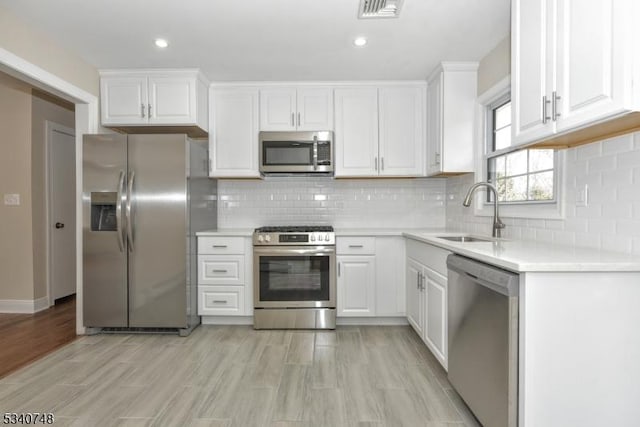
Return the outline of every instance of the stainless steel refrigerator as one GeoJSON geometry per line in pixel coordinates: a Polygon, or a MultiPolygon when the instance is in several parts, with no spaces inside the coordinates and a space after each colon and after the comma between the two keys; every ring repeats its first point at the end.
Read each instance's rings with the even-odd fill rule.
{"type": "Polygon", "coordinates": [[[107,134],[83,136],[83,302],[84,326],[92,328],[133,328],[176,329],[184,336],[201,322],[197,314],[196,269],[196,232],[216,228],[216,181],[208,178],[208,154],[206,141],[189,140],[185,135],[134,135],[107,134]]]}

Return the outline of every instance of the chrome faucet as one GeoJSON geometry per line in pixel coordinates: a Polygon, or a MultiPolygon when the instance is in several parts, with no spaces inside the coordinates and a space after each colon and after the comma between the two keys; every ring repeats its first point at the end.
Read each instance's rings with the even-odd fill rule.
{"type": "Polygon", "coordinates": [[[490,183],[486,182],[479,182],[470,187],[465,198],[463,202],[463,206],[468,207],[470,206],[473,194],[477,188],[483,186],[492,191],[494,196],[494,208],[493,229],[492,236],[496,238],[501,238],[501,230],[505,228],[505,224],[500,220],[499,214],[499,210],[498,195],[496,187],[490,183]]]}

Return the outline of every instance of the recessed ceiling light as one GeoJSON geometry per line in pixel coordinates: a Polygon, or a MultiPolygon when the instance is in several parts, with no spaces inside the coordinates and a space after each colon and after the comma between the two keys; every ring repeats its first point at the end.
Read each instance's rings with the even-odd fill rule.
{"type": "Polygon", "coordinates": [[[368,41],[367,38],[363,37],[358,37],[354,39],[353,44],[358,47],[362,47],[366,45],[368,41]]]}
{"type": "Polygon", "coordinates": [[[164,48],[168,47],[168,43],[167,40],[160,38],[154,40],[154,42],[156,46],[160,48],[164,48]]]}

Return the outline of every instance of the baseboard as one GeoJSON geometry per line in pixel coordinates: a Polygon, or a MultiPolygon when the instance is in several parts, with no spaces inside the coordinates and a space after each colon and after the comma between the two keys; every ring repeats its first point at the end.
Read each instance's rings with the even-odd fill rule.
{"type": "Polygon", "coordinates": [[[49,302],[47,297],[43,297],[35,300],[0,300],[0,313],[28,314],[32,314],[49,308],[49,302]]]}
{"type": "Polygon", "coordinates": [[[253,325],[253,316],[202,316],[202,325],[253,325]]]}
{"type": "Polygon", "coordinates": [[[365,326],[370,325],[387,326],[408,325],[407,317],[337,317],[336,322],[337,326],[365,326]]]}
{"type": "Polygon", "coordinates": [[[47,309],[50,307],[49,303],[49,299],[47,296],[34,300],[34,313],[42,311],[47,309]]]}
{"type": "MultiPolygon", "coordinates": [[[[337,325],[360,325],[364,326],[369,325],[390,326],[403,325],[408,325],[407,317],[336,317],[337,325]]],[[[202,325],[253,325],[253,316],[202,316],[202,325]]]]}

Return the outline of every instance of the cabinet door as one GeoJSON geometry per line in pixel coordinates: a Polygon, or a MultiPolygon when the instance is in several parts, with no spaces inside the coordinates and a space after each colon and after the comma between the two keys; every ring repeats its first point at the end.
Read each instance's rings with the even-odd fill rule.
{"type": "Polygon", "coordinates": [[[296,129],[296,89],[282,89],[264,89],[260,90],[260,131],[288,131],[296,129]]]}
{"type": "Polygon", "coordinates": [[[196,111],[197,107],[196,90],[196,78],[192,77],[166,76],[154,76],[148,78],[149,84],[149,124],[171,124],[176,125],[185,124],[185,125],[197,123],[196,111]]]}
{"type": "Polygon", "coordinates": [[[297,114],[296,121],[297,129],[303,131],[320,131],[333,130],[333,91],[329,88],[305,88],[297,90],[297,114]]]}
{"type": "Polygon", "coordinates": [[[427,91],[427,140],[426,144],[427,148],[427,175],[436,175],[442,172],[442,151],[443,135],[442,131],[443,89],[443,74],[441,73],[438,77],[430,81],[427,91]]]}
{"type": "Polygon", "coordinates": [[[211,177],[259,177],[258,140],[258,90],[250,88],[212,89],[210,96],[210,134],[211,177]]]}
{"type": "Polygon", "coordinates": [[[562,97],[557,103],[560,114],[556,125],[559,132],[614,115],[625,111],[625,97],[632,94],[631,65],[631,54],[629,41],[631,8],[629,0],[592,0],[585,6],[584,1],[570,0],[558,0],[557,94],[562,97]]]}
{"type": "Polygon", "coordinates": [[[376,316],[406,316],[406,294],[405,271],[405,243],[403,237],[376,237],[375,242],[376,268],[376,316]]]}
{"type": "Polygon", "coordinates": [[[377,88],[354,88],[352,89],[336,89],[334,94],[335,100],[335,177],[369,177],[378,176],[378,119],[377,88]]]}
{"type": "Polygon", "coordinates": [[[105,77],[101,78],[101,117],[103,125],[135,125],[148,123],[148,104],[147,77],[132,76],[130,77],[105,77]]]}
{"type": "Polygon", "coordinates": [[[406,296],[407,300],[406,305],[407,320],[421,338],[424,336],[425,319],[425,303],[422,290],[420,286],[421,282],[421,275],[424,267],[419,263],[411,258],[407,258],[406,269],[406,296]]]}
{"type": "Polygon", "coordinates": [[[379,139],[380,175],[387,176],[423,176],[425,135],[424,134],[424,107],[425,97],[423,88],[415,87],[411,88],[387,88],[379,89],[379,139]]]}
{"type": "Polygon", "coordinates": [[[554,6],[554,0],[529,1],[525,0],[513,0],[512,5],[512,88],[511,92],[513,113],[513,144],[518,145],[551,135],[554,131],[555,124],[551,119],[551,96],[554,85],[553,77],[555,37],[554,6]],[[547,98],[546,111],[547,119],[543,119],[543,97],[547,98]]]}
{"type": "Polygon", "coordinates": [[[447,282],[447,278],[429,269],[425,269],[426,311],[426,319],[425,342],[442,365],[447,369],[447,294],[446,290],[447,282]]]}
{"type": "Polygon", "coordinates": [[[338,265],[337,296],[337,316],[352,316],[359,317],[375,315],[375,257],[371,256],[342,256],[337,258],[338,265]]]}

